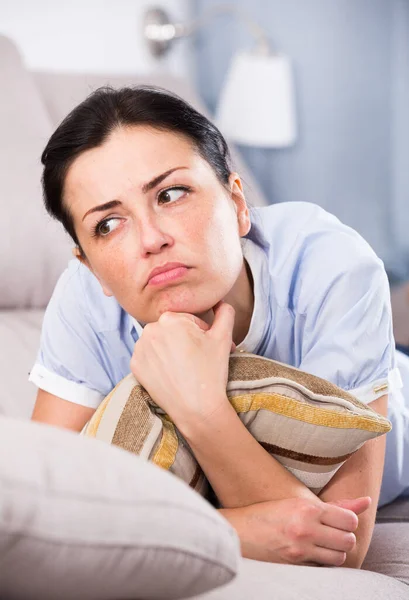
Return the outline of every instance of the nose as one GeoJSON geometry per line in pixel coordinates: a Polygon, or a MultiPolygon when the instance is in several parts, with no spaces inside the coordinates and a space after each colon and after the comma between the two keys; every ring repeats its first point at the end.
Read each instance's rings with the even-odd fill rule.
{"type": "Polygon", "coordinates": [[[158,254],[165,248],[173,245],[173,237],[166,231],[166,227],[162,219],[154,214],[147,215],[139,222],[138,233],[140,248],[140,253],[141,257],[146,257],[152,254],[158,254]]]}

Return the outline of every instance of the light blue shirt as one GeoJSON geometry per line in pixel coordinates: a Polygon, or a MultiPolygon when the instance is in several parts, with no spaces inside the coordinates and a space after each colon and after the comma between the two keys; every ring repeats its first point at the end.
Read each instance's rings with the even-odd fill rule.
{"type": "MultiPolygon", "coordinates": [[[[243,253],[253,275],[255,305],[248,334],[237,349],[251,352],[289,364],[329,380],[368,403],[385,394],[389,393],[390,419],[400,419],[396,426],[406,438],[406,463],[409,463],[409,403],[404,401],[401,390],[402,382],[396,360],[409,371],[405,358],[396,354],[392,328],[389,286],[382,262],[359,234],[319,207],[310,203],[293,202],[253,209],[253,228],[243,243],[243,253]]],[[[105,296],[96,278],[77,260],[72,260],[58,282],[45,314],[40,347],[30,378],[37,386],[66,400],[95,408],[119,381],[129,373],[134,345],[141,331],[141,325],[122,309],[116,300],[105,296]]],[[[396,446],[391,479],[382,488],[382,503],[409,487],[409,466],[396,456],[396,446]]]]}

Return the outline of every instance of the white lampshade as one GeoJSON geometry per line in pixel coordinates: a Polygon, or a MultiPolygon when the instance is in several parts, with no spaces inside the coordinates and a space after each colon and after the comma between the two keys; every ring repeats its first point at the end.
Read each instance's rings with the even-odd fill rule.
{"type": "Polygon", "coordinates": [[[241,52],[235,56],[225,82],[220,98],[215,119],[217,126],[228,139],[239,144],[263,147],[284,147],[294,144],[296,137],[296,128],[295,105],[291,67],[288,59],[284,56],[277,54],[268,54],[241,52]]]}

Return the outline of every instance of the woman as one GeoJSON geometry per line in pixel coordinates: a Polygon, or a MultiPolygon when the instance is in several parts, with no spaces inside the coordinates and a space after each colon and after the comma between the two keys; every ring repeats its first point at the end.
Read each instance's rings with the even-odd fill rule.
{"type": "MultiPolygon", "coordinates": [[[[42,156],[44,197],[47,210],[62,223],[75,242],[75,258],[59,280],[45,315],[40,351],[30,379],[40,387],[32,419],[80,431],[103,398],[131,370],[159,405],[166,410],[190,444],[222,504],[222,511],[239,533],[245,557],[280,562],[360,567],[370,542],[381,485],[385,450],[385,436],[368,442],[342,466],[318,498],[265,451],[250,435],[225,397],[229,354],[235,348],[266,356],[319,375],[350,391],[383,415],[393,418],[396,435],[390,445],[391,465],[397,462],[395,447],[403,444],[404,410],[392,332],[388,284],[382,263],[358,234],[315,205],[303,203],[284,204],[256,210],[250,218],[239,175],[230,169],[227,144],[219,132],[207,119],[177,97],[160,89],[142,88],[119,90],[99,89],[69,114],[52,136],[42,156]]],[[[385,470],[383,502],[400,494],[409,484],[396,469],[385,470]]]]}

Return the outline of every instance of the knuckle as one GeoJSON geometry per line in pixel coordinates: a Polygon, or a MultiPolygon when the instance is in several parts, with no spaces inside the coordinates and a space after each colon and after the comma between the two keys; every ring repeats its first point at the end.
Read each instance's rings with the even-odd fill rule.
{"type": "Polygon", "coordinates": [[[162,323],[164,322],[167,322],[174,319],[175,315],[176,314],[170,311],[166,311],[162,313],[157,321],[162,323]]]}
{"type": "Polygon", "coordinates": [[[294,545],[287,549],[287,558],[289,561],[297,563],[300,562],[304,559],[304,552],[303,550],[300,546],[294,545]]]}
{"type": "Polygon", "coordinates": [[[289,528],[289,532],[291,539],[296,541],[300,540],[304,540],[309,537],[310,533],[309,526],[301,520],[297,520],[291,524],[289,528]]]}
{"type": "Polygon", "coordinates": [[[300,513],[303,517],[304,518],[308,520],[312,520],[319,516],[321,512],[321,508],[317,505],[310,502],[308,502],[304,500],[300,506],[299,511],[300,513]]]}

